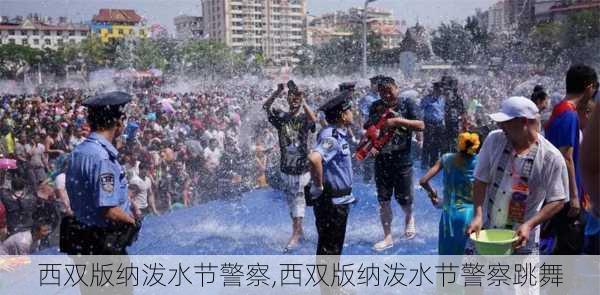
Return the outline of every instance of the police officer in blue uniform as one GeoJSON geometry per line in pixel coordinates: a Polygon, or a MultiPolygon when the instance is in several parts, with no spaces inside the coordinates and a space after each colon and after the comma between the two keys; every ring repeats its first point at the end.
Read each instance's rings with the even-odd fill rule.
{"type": "Polygon", "coordinates": [[[126,175],[118,160],[118,152],[113,143],[121,134],[124,128],[125,115],[123,108],[132,99],[129,94],[122,92],[110,92],[89,98],[82,103],[88,108],[88,122],[91,128],[92,132],[84,142],[78,145],[70,155],[69,165],[66,174],[66,187],[71,203],[71,208],[74,213],[73,217],[63,219],[61,226],[61,251],[71,255],[121,255],[126,254],[126,247],[130,245],[140,229],[140,223],[135,218],[128,195],[128,189],[126,175]]]}
{"type": "Polygon", "coordinates": [[[349,144],[350,136],[348,128],[352,123],[353,119],[351,95],[350,91],[345,91],[319,108],[325,115],[326,120],[329,125],[322,129],[318,136],[316,146],[309,156],[312,181],[309,192],[309,197],[314,206],[314,212],[318,236],[317,255],[341,255],[343,246],[349,210],[349,205],[356,201],[352,194],[352,162],[349,144]]]}

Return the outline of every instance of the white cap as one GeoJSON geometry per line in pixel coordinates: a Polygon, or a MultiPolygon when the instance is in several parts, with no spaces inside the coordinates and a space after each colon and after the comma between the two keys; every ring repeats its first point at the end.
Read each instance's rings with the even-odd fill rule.
{"type": "Polygon", "coordinates": [[[535,103],[529,99],[524,97],[519,96],[515,96],[507,99],[502,102],[500,112],[494,113],[489,115],[493,121],[498,122],[503,122],[508,121],[512,119],[517,118],[537,119],[539,115],[539,110],[535,103]]]}

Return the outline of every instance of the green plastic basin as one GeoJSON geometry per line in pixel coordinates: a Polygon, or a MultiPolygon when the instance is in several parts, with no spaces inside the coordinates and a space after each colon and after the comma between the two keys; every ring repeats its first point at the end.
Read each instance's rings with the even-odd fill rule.
{"type": "Polygon", "coordinates": [[[488,229],[486,230],[482,230],[479,232],[479,236],[477,239],[475,233],[471,233],[470,237],[473,241],[477,250],[480,255],[511,255],[513,250],[512,245],[516,240],[517,242],[516,232],[512,230],[500,229],[488,229]]]}

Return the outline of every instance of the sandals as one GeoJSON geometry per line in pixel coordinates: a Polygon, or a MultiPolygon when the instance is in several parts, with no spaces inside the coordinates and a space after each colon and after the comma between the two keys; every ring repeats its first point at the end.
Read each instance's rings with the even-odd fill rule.
{"type": "Polygon", "coordinates": [[[387,243],[384,241],[380,241],[373,246],[373,250],[380,252],[391,248],[395,245],[394,244],[393,242],[389,243],[387,243]]]}
{"type": "Polygon", "coordinates": [[[405,229],[405,239],[408,240],[415,238],[417,232],[416,231],[416,227],[414,217],[411,217],[408,223],[406,224],[405,229]]]}

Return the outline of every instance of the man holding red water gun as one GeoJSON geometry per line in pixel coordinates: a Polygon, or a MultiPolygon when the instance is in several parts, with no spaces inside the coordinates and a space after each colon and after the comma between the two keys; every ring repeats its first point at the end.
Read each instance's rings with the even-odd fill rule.
{"type": "Polygon", "coordinates": [[[374,245],[374,250],[381,251],[393,247],[393,238],[391,232],[391,225],[393,218],[391,207],[391,198],[393,194],[405,213],[405,238],[412,239],[416,234],[416,227],[412,211],[413,195],[413,176],[411,152],[412,131],[421,131],[425,128],[415,100],[419,93],[413,90],[401,92],[394,79],[389,77],[383,77],[378,88],[381,99],[373,103],[370,109],[369,121],[364,125],[368,135],[374,138],[374,133],[378,133],[377,139],[372,143],[374,148],[370,149],[369,153],[375,156],[375,176],[378,198],[380,206],[380,215],[384,233],[384,239],[374,245]]]}

